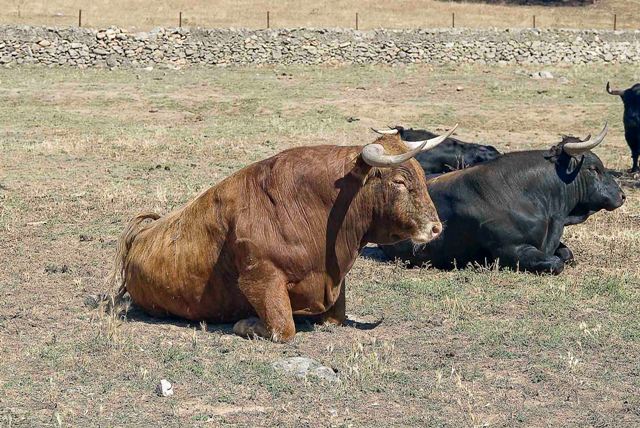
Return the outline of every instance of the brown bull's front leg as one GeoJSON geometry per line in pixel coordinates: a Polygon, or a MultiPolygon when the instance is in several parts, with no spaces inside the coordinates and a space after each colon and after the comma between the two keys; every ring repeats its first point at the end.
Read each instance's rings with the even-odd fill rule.
{"type": "Polygon", "coordinates": [[[338,325],[344,325],[346,320],[346,306],[345,289],[346,283],[344,279],[340,286],[340,293],[337,299],[334,304],[329,310],[324,313],[320,315],[321,323],[328,323],[338,325]]]}
{"type": "Polygon", "coordinates": [[[340,292],[337,299],[331,307],[326,311],[317,315],[308,315],[302,316],[297,319],[317,324],[325,324],[344,325],[346,321],[346,312],[345,289],[345,281],[344,279],[340,285],[340,292]]]}
{"type": "Polygon", "coordinates": [[[261,259],[253,250],[251,242],[244,242],[242,246],[244,257],[240,264],[238,284],[240,289],[258,315],[259,319],[251,318],[239,321],[234,326],[234,333],[246,337],[260,336],[278,342],[287,342],[295,336],[295,324],[293,318],[291,305],[288,293],[286,279],[282,273],[268,260],[261,259]]]}

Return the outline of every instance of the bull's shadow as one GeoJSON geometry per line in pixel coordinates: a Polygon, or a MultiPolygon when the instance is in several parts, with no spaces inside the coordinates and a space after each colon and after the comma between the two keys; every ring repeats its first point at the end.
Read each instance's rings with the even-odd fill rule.
{"type": "MultiPolygon", "coordinates": [[[[199,330],[200,326],[199,322],[191,321],[177,317],[170,316],[164,317],[156,317],[148,314],[134,304],[133,303],[129,303],[126,310],[122,315],[126,314],[126,319],[130,322],[138,322],[152,325],[159,324],[170,324],[178,327],[187,328],[197,327],[199,330]]],[[[224,323],[216,324],[206,323],[206,331],[210,333],[233,334],[233,323],[224,323]]]]}
{"type": "MultiPolygon", "coordinates": [[[[166,316],[168,317],[155,317],[148,314],[131,302],[126,295],[126,308],[123,312],[129,322],[139,322],[152,325],[161,324],[169,324],[183,328],[201,328],[198,322],[186,320],[178,317],[166,316]]],[[[316,326],[321,325],[317,317],[311,316],[294,316],[297,332],[310,332],[314,331],[316,326]]],[[[361,330],[372,330],[382,323],[383,319],[372,322],[361,321],[348,318],[342,327],[349,327],[361,330]]],[[[206,331],[210,333],[233,334],[233,327],[234,323],[206,323],[206,331]]]]}

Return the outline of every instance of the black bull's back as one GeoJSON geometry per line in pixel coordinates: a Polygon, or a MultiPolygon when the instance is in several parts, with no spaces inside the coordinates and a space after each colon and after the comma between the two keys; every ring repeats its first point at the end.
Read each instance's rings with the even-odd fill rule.
{"type": "Polygon", "coordinates": [[[583,163],[602,163],[590,152],[581,163],[572,158],[568,162],[576,171],[572,182],[559,172],[558,165],[547,159],[548,151],[527,151],[507,154],[494,160],[473,167],[436,176],[428,181],[429,192],[445,229],[439,238],[425,245],[415,246],[409,241],[382,247],[388,257],[403,259],[411,265],[421,265],[428,263],[437,268],[463,267],[470,263],[488,264],[499,260],[500,266],[537,272],[562,272],[565,262],[572,260],[573,256],[570,250],[560,242],[565,225],[585,221],[589,215],[600,209],[614,209],[625,200],[622,192],[612,178],[603,176],[599,183],[604,183],[611,194],[619,192],[620,200],[599,206],[592,206],[583,213],[580,197],[575,180],[581,180],[588,185],[586,178],[580,178],[580,174],[592,174],[583,163]]]}
{"type": "MultiPolygon", "coordinates": [[[[428,174],[443,173],[460,169],[497,158],[501,154],[498,150],[491,146],[465,142],[455,138],[450,137],[433,149],[428,152],[417,154],[416,158],[427,175],[428,174]]],[[[402,139],[406,141],[419,141],[432,138],[438,135],[426,130],[421,130],[407,129],[397,126],[399,132],[402,139]]]]}

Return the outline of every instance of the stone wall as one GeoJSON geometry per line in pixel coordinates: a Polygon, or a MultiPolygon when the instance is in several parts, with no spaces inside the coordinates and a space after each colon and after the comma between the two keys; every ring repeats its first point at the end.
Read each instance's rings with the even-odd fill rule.
{"type": "Polygon", "coordinates": [[[354,64],[462,63],[575,64],[598,63],[629,63],[640,61],[640,31],[629,31],[517,29],[505,30],[445,29],[427,30],[386,30],[358,31],[347,29],[275,29],[271,30],[158,28],[148,32],[130,33],[118,28],[95,30],[80,28],[62,28],[15,26],[0,26],[0,65],[11,66],[22,64],[58,65],[82,67],[182,67],[196,64],[218,66],[260,64],[354,64]]]}

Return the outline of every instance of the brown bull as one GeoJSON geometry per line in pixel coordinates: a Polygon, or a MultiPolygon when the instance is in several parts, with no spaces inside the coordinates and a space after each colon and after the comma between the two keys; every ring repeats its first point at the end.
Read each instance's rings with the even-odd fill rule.
{"type": "Polygon", "coordinates": [[[413,156],[436,145],[451,134],[452,130],[447,135],[422,142],[403,143],[398,136],[385,135],[367,146],[322,146],[294,148],[246,167],[204,192],[183,207],[164,216],[148,213],[135,216],[119,240],[116,270],[121,279],[119,295],[128,292],[135,303],[154,316],[174,315],[196,321],[229,322],[238,321],[234,327],[235,333],[246,336],[257,335],[279,341],[289,341],[295,334],[293,315],[320,315],[320,320],[340,324],[345,321],[345,294],[344,279],[362,247],[368,242],[387,244],[410,238],[417,242],[427,242],[439,234],[442,228],[433,204],[428,194],[424,174],[413,156]],[[147,219],[155,220],[147,225],[142,223],[147,219]]]}

